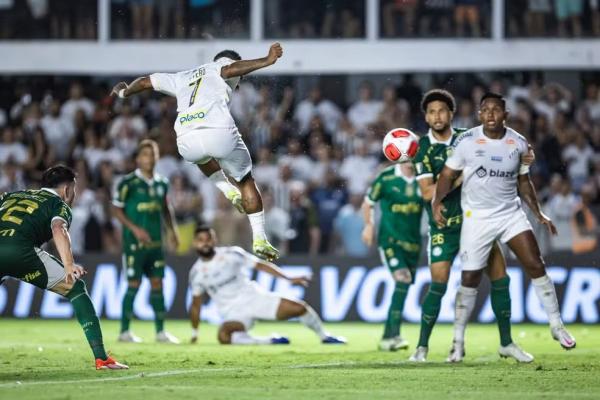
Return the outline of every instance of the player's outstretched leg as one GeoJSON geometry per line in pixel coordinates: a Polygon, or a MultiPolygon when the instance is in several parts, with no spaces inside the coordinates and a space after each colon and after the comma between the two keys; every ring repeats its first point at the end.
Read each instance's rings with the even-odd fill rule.
{"type": "Polygon", "coordinates": [[[179,344],[180,342],[178,338],[164,330],[164,323],[166,311],[162,285],[162,277],[154,277],[150,279],[151,283],[150,302],[155,315],[155,319],[156,341],[162,343],[179,344]]]}
{"type": "Polygon", "coordinates": [[[242,196],[239,189],[229,181],[217,161],[211,158],[207,163],[202,164],[198,164],[199,169],[203,172],[204,175],[208,177],[210,181],[214,184],[233,205],[239,212],[244,213],[244,209],[242,205],[242,196]]]}
{"type": "Polygon", "coordinates": [[[259,345],[282,344],[289,344],[290,342],[288,338],[276,335],[269,337],[258,337],[248,334],[245,326],[242,322],[234,321],[226,321],[219,327],[218,336],[219,343],[223,344],[246,345],[259,345]]]}
{"type": "Polygon", "coordinates": [[[133,334],[130,329],[130,322],[133,316],[133,306],[135,298],[139,288],[140,282],[139,280],[128,280],[128,287],[124,295],[122,302],[121,327],[118,341],[122,342],[137,343],[141,343],[142,339],[133,334]]]}
{"type": "Polygon", "coordinates": [[[455,303],[454,336],[452,346],[446,361],[453,363],[461,362],[465,355],[465,334],[466,326],[475,306],[477,294],[477,287],[470,287],[466,286],[463,278],[463,283],[458,289],[456,294],[455,303]]]}
{"type": "Polygon", "coordinates": [[[303,324],[318,335],[323,344],[345,344],[346,342],[345,338],[333,336],[324,330],[322,322],[320,318],[314,309],[306,303],[282,298],[279,305],[276,316],[277,320],[289,320],[287,319],[298,317],[303,324]]]}
{"type": "Polygon", "coordinates": [[[559,342],[562,347],[567,350],[575,348],[576,344],[575,338],[566,330],[561,317],[559,306],[554,284],[546,272],[545,265],[540,252],[537,241],[531,230],[527,230],[519,234],[508,241],[508,245],[515,254],[530,276],[537,296],[541,303],[548,317],[549,322],[553,339],[559,342]]]}
{"type": "Polygon", "coordinates": [[[384,330],[383,336],[379,344],[379,349],[385,351],[395,351],[401,349],[407,349],[409,345],[408,342],[400,337],[400,330],[404,305],[410,284],[411,283],[396,281],[395,284],[395,289],[392,297],[384,330]]]}

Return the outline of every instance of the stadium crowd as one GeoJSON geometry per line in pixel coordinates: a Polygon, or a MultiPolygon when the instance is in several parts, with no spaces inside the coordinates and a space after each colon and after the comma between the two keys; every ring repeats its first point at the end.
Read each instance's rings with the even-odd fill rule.
{"type": "MultiPolygon", "coordinates": [[[[110,199],[119,177],[135,168],[133,153],[139,140],[148,137],[158,141],[161,151],[157,172],[169,178],[171,187],[169,196],[174,205],[182,239],[181,252],[188,251],[195,223],[204,221],[215,225],[222,243],[248,246],[251,237],[246,217],[236,212],[194,165],[186,163],[178,156],[173,125],[176,107],[174,98],[149,94],[126,101],[109,97],[109,82],[30,78],[3,80],[0,93],[0,193],[37,186],[43,170],[59,161],[75,167],[78,174],[79,195],[74,206],[72,232],[75,251],[80,254],[86,251],[119,252],[119,225],[111,218],[110,199]]],[[[254,175],[264,195],[268,234],[287,253],[330,253],[364,256],[373,251],[362,244],[360,236],[363,225],[360,206],[370,181],[382,166],[381,141],[384,134],[394,127],[409,127],[421,134],[428,132],[418,106],[424,88],[409,75],[400,86],[387,85],[376,91],[373,82],[365,81],[345,103],[335,103],[317,85],[300,97],[301,88],[273,84],[274,80],[244,81],[232,99],[232,112],[254,159],[254,175]]],[[[509,125],[525,135],[535,147],[537,158],[532,174],[545,210],[554,220],[561,234],[550,240],[542,229],[538,230],[545,251],[558,250],[584,252],[596,249],[598,209],[600,202],[600,94],[598,81],[589,80],[582,83],[580,95],[559,84],[531,78],[518,85],[514,79],[499,79],[481,83],[455,90],[458,106],[453,125],[461,127],[475,126],[478,100],[486,89],[506,94],[511,112],[509,125]]]]}

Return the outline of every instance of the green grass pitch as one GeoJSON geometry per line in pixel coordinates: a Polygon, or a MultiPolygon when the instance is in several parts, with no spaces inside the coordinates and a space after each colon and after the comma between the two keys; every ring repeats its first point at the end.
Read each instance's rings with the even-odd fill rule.
{"type": "MultiPolygon", "coordinates": [[[[134,321],[132,327],[147,343],[137,345],[116,343],[118,323],[103,320],[105,343],[117,359],[130,364],[130,371],[94,371],[90,350],[76,321],[19,320],[3,319],[0,323],[0,399],[145,399],[279,399],[434,399],[451,398],[484,400],[495,399],[600,399],[600,326],[570,326],[579,343],[577,349],[566,353],[551,339],[546,325],[517,325],[513,327],[514,339],[537,358],[531,365],[519,365],[511,360],[501,360],[497,355],[498,336],[495,325],[469,325],[467,332],[467,359],[461,365],[448,365],[443,362],[451,340],[451,325],[438,325],[433,332],[429,363],[416,365],[407,362],[409,351],[386,353],[375,351],[382,327],[378,325],[353,323],[329,324],[328,329],[334,334],[346,336],[350,343],[345,346],[322,346],[312,333],[297,323],[259,323],[253,333],[260,334],[275,332],[289,336],[293,343],[289,346],[235,347],[217,345],[215,326],[202,325],[199,345],[161,345],[153,343],[153,323],[134,321]]],[[[186,321],[167,321],[167,329],[187,342],[190,329],[186,321]]],[[[417,325],[404,325],[402,334],[411,341],[411,352],[419,331],[417,325]]]]}

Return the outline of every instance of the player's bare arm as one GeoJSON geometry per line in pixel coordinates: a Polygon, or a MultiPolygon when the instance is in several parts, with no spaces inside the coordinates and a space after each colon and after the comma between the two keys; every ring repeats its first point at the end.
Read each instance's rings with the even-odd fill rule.
{"type": "Polygon", "coordinates": [[[529,174],[521,174],[518,179],[518,187],[519,195],[525,202],[534,214],[538,221],[540,223],[546,226],[550,233],[553,235],[557,235],[557,230],[551,219],[544,214],[541,209],[533,183],[531,181],[529,174]]]}
{"type": "Polygon", "coordinates": [[[55,219],[52,223],[52,233],[56,248],[63,263],[66,275],[66,283],[74,283],[79,278],[87,272],[82,267],[74,263],[74,258],[72,253],[70,237],[68,231],[67,223],[60,219],[55,219]]]}
{"type": "Polygon", "coordinates": [[[191,343],[196,343],[197,341],[199,324],[200,320],[200,316],[203,298],[201,294],[200,296],[193,296],[192,301],[190,308],[189,315],[192,327],[191,343]]]}
{"type": "Polygon", "coordinates": [[[148,76],[144,76],[136,79],[128,85],[126,82],[120,82],[113,87],[111,94],[117,96],[121,98],[125,98],[147,90],[152,90],[153,88],[150,77],[148,76]]]}
{"type": "Polygon", "coordinates": [[[172,206],[169,201],[165,198],[163,205],[163,216],[165,223],[167,231],[167,237],[172,250],[176,250],[179,246],[179,239],[176,222],[174,211],[172,206]]]}
{"type": "Polygon", "coordinates": [[[461,174],[461,171],[452,169],[445,165],[443,169],[439,175],[432,203],[433,216],[439,228],[446,226],[446,219],[443,214],[446,210],[442,203],[443,199],[451,192],[454,186],[455,182],[461,174]]]}
{"type": "Polygon", "coordinates": [[[125,214],[123,209],[114,205],[112,207],[112,214],[118,219],[121,224],[132,232],[136,238],[140,243],[149,243],[151,240],[149,233],[144,229],[138,226],[131,221],[125,214]]]}
{"type": "Polygon", "coordinates": [[[365,200],[362,205],[362,210],[364,223],[364,227],[362,233],[362,240],[368,247],[372,246],[374,237],[374,218],[373,214],[374,212],[372,204],[365,200]]]}
{"type": "Polygon", "coordinates": [[[307,288],[310,282],[310,278],[304,276],[292,278],[287,276],[279,267],[272,263],[264,261],[256,262],[255,269],[257,270],[266,272],[276,277],[284,279],[289,281],[295,285],[299,285],[307,288]]]}
{"type": "Polygon", "coordinates": [[[283,49],[279,43],[275,43],[270,46],[268,56],[257,59],[237,61],[221,69],[221,76],[225,79],[242,76],[259,69],[267,67],[276,63],[276,62],[283,54],[283,49]]]}

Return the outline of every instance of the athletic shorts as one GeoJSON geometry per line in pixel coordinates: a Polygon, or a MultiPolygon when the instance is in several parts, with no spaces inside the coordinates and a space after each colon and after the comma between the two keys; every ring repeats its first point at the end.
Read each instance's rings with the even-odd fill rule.
{"type": "Polygon", "coordinates": [[[420,252],[409,252],[396,245],[387,245],[383,247],[378,248],[381,260],[385,266],[389,268],[390,272],[394,275],[394,272],[401,269],[409,269],[411,276],[411,282],[414,283],[416,269],[419,259],[420,252]]]}
{"type": "Polygon", "coordinates": [[[223,322],[230,322],[234,321],[242,323],[247,330],[250,330],[256,320],[264,320],[273,321],[277,319],[277,313],[282,297],[276,293],[270,292],[260,287],[256,284],[252,283],[231,305],[221,312],[223,318],[223,322]]]}
{"type": "Polygon", "coordinates": [[[5,277],[9,276],[31,284],[41,289],[50,289],[54,287],[66,277],[63,264],[60,260],[46,252],[38,248],[29,246],[18,246],[0,241],[0,280],[5,277]]]}
{"type": "Polygon", "coordinates": [[[523,210],[519,208],[518,210],[508,216],[489,218],[483,218],[465,217],[463,220],[460,243],[460,254],[462,270],[469,271],[481,270],[487,266],[490,252],[496,239],[504,244],[521,233],[532,229],[532,228],[523,210]]]}
{"type": "Polygon", "coordinates": [[[149,278],[164,278],[164,273],[165,261],[163,251],[161,247],[156,247],[158,248],[146,249],[128,250],[123,253],[123,264],[128,280],[141,280],[142,276],[145,276],[149,278]]]}
{"type": "Polygon", "coordinates": [[[248,150],[237,129],[212,129],[206,128],[188,131],[178,136],[177,141],[178,150],[180,154],[186,161],[197,164],[206,164],[211,158],[216,160],[227,175],[239,182],[252,170],[252,161],[248,150]]]}
{"type": "Polygon", "coordinates": [[[439,262],[447,262],[452,263],[455,258],[459,253],[461,236],[461,225],[453,225],[452,227],[440,229],[439,228],[430,226],[429,230],[428,251],[428,255],[429,265],[439,262]]]}

